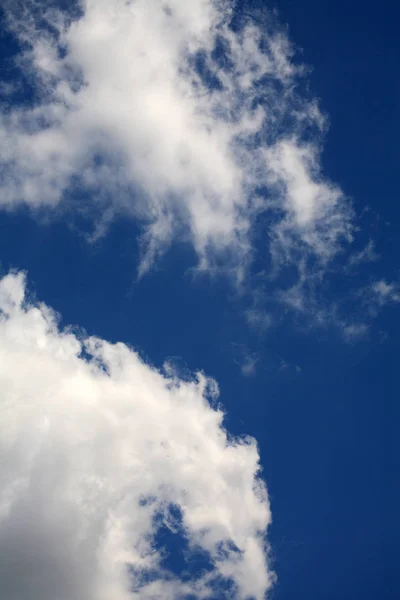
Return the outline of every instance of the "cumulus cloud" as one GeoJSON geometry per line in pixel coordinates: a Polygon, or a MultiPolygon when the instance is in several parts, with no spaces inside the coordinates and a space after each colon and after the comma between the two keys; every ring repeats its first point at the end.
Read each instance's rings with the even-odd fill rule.
{"type": "Polygon", "coordinates": [[[161,372],[143,362],[137,353],[122,343],[113,344],[66,329],[60,329],[55,313],[45,305],[27,300],[24,275],[13,272],[0,280],[0,576],[3,596],[15,600],[69,600],[82,597],[87,600],[174,599],[182,597],[211,598],[216,581],[230,583],[230,598],[262,600],[273,579],[267,565],[265,531],[271,519],[266,489],[259,477],[259,457],[254,439],[231,439],[223,427],[223,413],[216,406],[217,385],[200,373],[194,380],[179,380],[167,365],[161,372]],[[161,523],[185,537],[190,552],[202,550],[210,565],[195,579],[170,573],[163,562],[164,553],[155,539],[161,523]]]}
{"type": "Polygon", "coordinates": [[[319,143],[325,124],[315,100],[302,99],[296,88],[303,69],[294,64],[291,43],[267,14],[259,27],[253,19],[235,14],[231,2],[212,0],[132,0],[83,0],[72,15],[33,1],[6,3],[8,24],[20,42],[23,54],[19,61],[36,94],[32,106],[21,105],[4,112],[0,122],[0,159],[3,164],[0,204],[6,209],[23,202],[34,208],[69,206],[107,211],[107,220],[115,211],[130,215],[143,224],[141,274],[147,270],[155,258],[176,238],[189,242],[196,251],[200,268],[229,267],[240,278],[251,259],[253,226],[260,211],[271,215],[265,238],[277,263],[296,260],[299,250],[325,263],[339,250],[342,242],[351,239],[351,210],[340,189],[322,177],[319,159],[319,143]]]}

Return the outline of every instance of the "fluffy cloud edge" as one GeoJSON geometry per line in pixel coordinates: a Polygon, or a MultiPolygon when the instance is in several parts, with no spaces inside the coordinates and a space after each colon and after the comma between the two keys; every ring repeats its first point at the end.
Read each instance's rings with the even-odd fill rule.
{"type": "Polygon", "coordinates": [[[0,443],[2,459],[0,469],[0,573],[3,589],[12,597],[46,600],[84,597],[90,600],[149,598],[164,600],[182,597],[211,598],[217,586],[229,586],[231,598],[262,600],[275,579],[268,563],[268,546],[265,536],[271,517],[266,487],[260,476],[259,454],[254,438],[232,438],[223,427],[223,412],[216,404],[217,384],[200,373],[190,381],[181,381],[167,365],[162,372],[144,363],[137,353],[123,343],[113,344],[66,329],[60,330],[57,317],[50,307],[27,299],[25,274],[14,272],[0,279],[0,443]],[[178,531],[191,551],[201,550],[209,563],[197,577],[169,572],[163,563],[163,549],[156,546],[156,537],[161,523],[178,531]]]}

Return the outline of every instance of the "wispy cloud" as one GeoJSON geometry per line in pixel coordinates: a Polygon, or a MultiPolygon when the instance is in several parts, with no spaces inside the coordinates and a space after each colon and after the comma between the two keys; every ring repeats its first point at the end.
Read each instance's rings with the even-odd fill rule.
{"type": "Polygon", "coordinates": [[[370,289],[375,298],[378,303],[382,305],[386,304],[390,302],[400,302],[400,288],[399,284],[395,283],[389,283],[384,280],[380,280],[371,285],[370,289]]]}
{"type": "Polygon", "coordinates": [[[351,343],[356,342],[368,336],[369,330],[369,326],[364,323],[354,323],[342,322],[338,325],[342,328],[341,329],[343,336],[346,341],[351,343]]]}
{"type": "Polygon", "coordinates": [[[349,258],[348,268],[353,268],[358,266],[363,263],[368,263],[377,261],[380,258],[378,253],[376,252],[375,243],[373,240],[369,240],[369,241],[363,249],[358,252],[354,252],[349,258]]]}
{"type": "Polygon", "coordinates": [[[211,598],[216,581],[231,581],[230,597],[262,600],[273,579],[266,560],[265,530],[271,519],[265,486],[259,478],[259,457],[254,439],[231,439],[223,428],[223,413],[215,407],[216,383],[199,373],[195,379],[181,381],[167,365],[164,373],[144,363],[137,353],[123,344],[112,344],[100,339],[76,335],[69,329],[59,330],[55,313],[45,305],[27,302],[23,274],[9,274],[0,281],[0,526],[0,575],[4,597],[44,600],[83,598],[87,600],[153,598],[169,600],[191,595],[197,598],[211,598]],[[175,576],[163,567],[163,550],[156,542],[157,531],[163,523],[185,536],[190,550],[201,549],[209,559],[210,568],[195,580],[175,576]]]}
{"type": "Polygon", "coordinates": [[[270,314],[263,309],[255,306],[245,311],[245,318],[249,326],[255,331],[263,335],[269,328],[272,324],[273,320],[270,314]]]}
{"type": "Polygon", "coordinates": [[[325,264],[352,236],[352,210],[339,188],[324,178],[319,161],[321,133],[326,125],[315,101],[295,92],[304,69],[294,63],[292,45],[266,12],[261,28],[252,18],[235,15],[235,28],[229,26],[233,15],[231,3],[208,0],[182,0],[158,1],[86,0],[74,17],[40,5],[41,26],[35,16],[39,9],[35,2],[17,3],[8,13],[10,27],[24,48],[24,70],[35,87],[37,100],[33,106],[20,106],[5,113],[0,120],[0,158],[7,174],[2,183],[0,203],[8,208],[24,202],[33,208],[82,205],[86,196],[98,211],[121,212],[143,223],[143,258],[138,272],[143,273],[176,237],[190,242],[197,253],[199,269],[223,268],[242,278],[252,257],[252,228],[259,212],[269,213],[270,220],[264,236],[276,263],[297,262],[299,253],[325,264]]]}
{"type": "Polygon", "coordinates": [[[250,377],[255,375],[260,358],[257,352],[250,350],[245,344],[241,343],[233,342],[230,349],[232,353],[233,361],[240,369],[241,373],[246,377],[250,377]]]}
{"type": "Polygon", "coordinates": [[[249,353],[244,356],[244,359],[242,364],[241,365],[241,371],[244,376],[249,377],[255,375],[257,366],[259,359],[257,355],[253,353],[249,353]]]}
{"type": "Polygon", "coordinates": [[[284,373],[290,372],[294,373],[298,375],[302,372],[302,368],[298,365],[293,364],[288,362],[284,359],[283,358],[280,360],[280,364],[279,368],[281,372],[286,372],[284,373]]]}
{"type": "Polygon", "coordinates": [[[375,315],[386,306],[392,304],[400,303],[400,284],[396,282],[390,282],[390,283],[383,279],[377,280],[360,290],[359,295],[361,297],[364,304],[369,310],[372,315],[375,315]]]}

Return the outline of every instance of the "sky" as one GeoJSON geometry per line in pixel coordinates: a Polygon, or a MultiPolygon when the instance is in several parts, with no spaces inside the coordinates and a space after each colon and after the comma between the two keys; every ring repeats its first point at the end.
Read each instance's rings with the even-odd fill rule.
{"type": "Polygon", "coordinates": [[[396,152],[400,130],[395,101],[399,98],[397,8],[352,0],[329,3],[283,0],[268,3],[201,0],[86,0],[76,4],[59,0],[14,2],[1,2],[0,68],[0,584],[6,600],[135,600],[180,600],[396,599],[400,592],[397,559],[400,454],[397,361],[400,332],[400,295],[396,152]]]}

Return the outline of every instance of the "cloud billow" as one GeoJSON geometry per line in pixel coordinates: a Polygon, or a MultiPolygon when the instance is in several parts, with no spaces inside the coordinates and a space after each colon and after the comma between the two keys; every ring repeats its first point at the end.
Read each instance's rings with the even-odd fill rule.
{"type": "Polygon", "coordinates": [[[223,426],[223,413],[215,405],[217,385],[200,373],[192,380],[181,381],[167,365],[162,372],[143,362],[137,353],[123,344],[114,344],[59,329],[55,313],[45,305],[29,302],[25,296],[25,277],[20,273],[11,273],[0,280],[0,522],[0,576],[4,595],[15,600],[44,600],[82,598],[89,600],[147,598],[167,600],[183,597],[210,598],[217,581],[229,583],[233,598],[262,600],[273,579],[267,562],[266,529],[271,520],[265,485],[259,477],[259,455],[253,438],[230,438],[223,426]],[[194,578],[175,575],[163,564],[164,552],[156,537],[162,524],[173,529],[173,511],[180,511],[179,529],[190,553],[202,552],[210,566],[194,578]]]}

